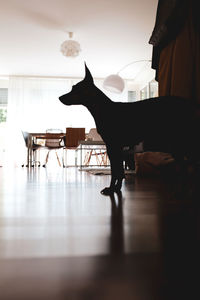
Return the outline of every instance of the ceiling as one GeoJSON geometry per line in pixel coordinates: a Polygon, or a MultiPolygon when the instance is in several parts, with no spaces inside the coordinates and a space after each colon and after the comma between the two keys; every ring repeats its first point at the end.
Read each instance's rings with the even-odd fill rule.
{"type": "MultiPolygon", "coordinates": [[[[102,78],[111,73],[116,73],[124,66],[135,60],[151,59],[152,47],[148,42],[150,36],[154,25],[156,10],[157,0],[33,0],[0,0],[0,37],[1,41],[0,54],[0,75],[24,75],[78,77],[84,76],[84,62],[85,60],[94,77],[102,78]],[[60,46],[62,42],[68,38],[68,31],[73,31],[73,38],[79,42],[82,50],[79,56],[75,58],[66,58],[60,51],[60,46]]],[[[134,78],[143,66],[144,63],[137,63],[124,70],[123,76],[126,78],[134,78]]]]}

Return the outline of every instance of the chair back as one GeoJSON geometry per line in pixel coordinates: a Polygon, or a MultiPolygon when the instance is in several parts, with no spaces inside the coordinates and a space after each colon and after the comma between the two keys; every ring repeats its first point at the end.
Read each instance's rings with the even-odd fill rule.
{"type": "Polygon", "coordinates": [[[79,144],[79,141],[84,140],[85,140],[85,128],[66,128],[66,137],[65,144],[66,148],[77,148],[79,144]]]}
{"type": "Polygon", "coordinates": [[[98,133],[96,128],[91,128],[88,134],[87,139],[93,141],[102,141],[102,139],[100,135],[98,133]]]}
{"type": "Polygon", "coordinates": [[[28,143],[29,133],[30,132],[22,131],[22,133],[25,143],[26,147],[28,147],[28,143]]]}
{"type": "Polygon", "coordinates": [[[58,137],[60,136],[58,135],[62,133],[62,130],[60,129],[47,129],[46,132],[45,146],[51,148],[56,148],[61,146],[62,138],[58,137]],[[49,140],[48,138],[49,136],[49,140]]]}

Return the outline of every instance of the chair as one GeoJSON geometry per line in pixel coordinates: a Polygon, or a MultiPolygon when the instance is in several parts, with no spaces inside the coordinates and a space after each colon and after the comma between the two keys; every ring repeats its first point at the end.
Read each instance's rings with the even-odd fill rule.
{"type": "MultiPolygon", "coordinates": [[[[85,156],[84,163],[85,166],[89,166],[91,159],[94,156],[96,159],[97,166],[107,166],[108,164],[108,158],[107,151],[104,149],[90,149],[86,154],[85,156]]],[[[103,141],[101,137],[98,133],[96,128],[91,128],[87,136],[87,140],[94,141],[103,141]]]]}
{"type": "MultiPolygon", "coordinates": [[[[63,163],[63,167],[66,167],[67,165],[67,150],[76,150],[79,145],[79,141],[81,141],[85,140],[85,128],[76,128],[68,127],[70,128],[66,128],[65,146],[64,148],[65,150],[65,162],[63,163]]],[[[75,166],[77,166],[77,156],[75,151],[75,166]]]]}
{"type": "Polygon", "coordinates": [[[100,135],[98,133],[96,128],[91,128],[87,136],[88,141],[89,140],[98,141],[102,141],[102,139],[100,135]]]}
{"type": "MultiPolygon", "coordinates": [[[[33,142],[31,149],[32,152],[31,155],[33,158],[32,164],[31,167],[33,167],[37,165],[37,163],[39,168],[40,166],[40,161],[37,160],[37,152],[42,146],[37,144],[33,142]]],[[[30,150],[28,148],[29,144],[28,146],[29,141],[30,133],[25,131],[22,131],[22,133],[25,143],[26,148],[27,146],[27,155],[29,159],[28,151],[30,150]]],[[[22,164],[22,167],[24,167],[24,164],[22,164]]],[[[28,165],[25,166],[28,167],[28,165]]]]}
{"type": "MultiPolygon", "coordinates": [[[[62,130],[58,129],[47,129],[46,131],[45,148],[48,149],[48,152],[46,156],[46,160],[44,165],[43,166],[43,167],[47,167],[46,166],[48,162],[50,152],[53,150],[55,151],[56,156],[59,166],[61,166],[61,163],[58,155],[57,150],[61,149],[64,147],[64,143],[63,138],[64,137],[60,136],[62,134],[62,130]]],[[[63,161],[63,158],[62,159],[63,161]]]]}

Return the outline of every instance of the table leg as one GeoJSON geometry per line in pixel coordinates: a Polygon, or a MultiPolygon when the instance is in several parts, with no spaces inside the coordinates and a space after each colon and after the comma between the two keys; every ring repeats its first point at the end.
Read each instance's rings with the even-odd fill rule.
{"type": "Polygon", "coordinates": [[[27,159],[27,167],[31,167],[33,162],[31,161],[33,160],[32,155],[32,135],[29,135],[28,140],[28,144],[27,159]]]}
{"type": "Polygon", "coordinates": [[[80,144],[80,170],[82,170],[82,144],[80,144]]]}
{"type": "Polygon", "coordinates": [[[75,167],[77,167],[78,154],[77,149],[76,147],[75,152],[75,167]]]}

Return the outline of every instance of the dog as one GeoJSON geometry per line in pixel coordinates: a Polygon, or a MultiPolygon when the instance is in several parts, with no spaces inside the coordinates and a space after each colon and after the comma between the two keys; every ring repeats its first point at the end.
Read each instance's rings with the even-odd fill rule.
{"type": "Polygon", "coordinates": [[[92,115],[95,121],[97,130],[106,145],[107,151],[111,166],[111,177],[110,186],[103,189],[101,193],[108,196],[114,192],[120,192],[122,186],[122,182],[125,177],[124,173],[122,149],[127,146],[132,148],[141,142],[144,144],[144,148],[171,154],[178,164],[183,162],[186,158],[193,162],[197,162],[200,154],[199,137],[200,122],[199,121],[199,110],[188,100],[173,96],[167,96],[152,98],[130,103],[114,102],[95,86],[92,75],[85,63],[85,78],[71,88],[73,89],[68,93],[59,97],[59,100],[66,105],[84,105],[92,115]]]}

